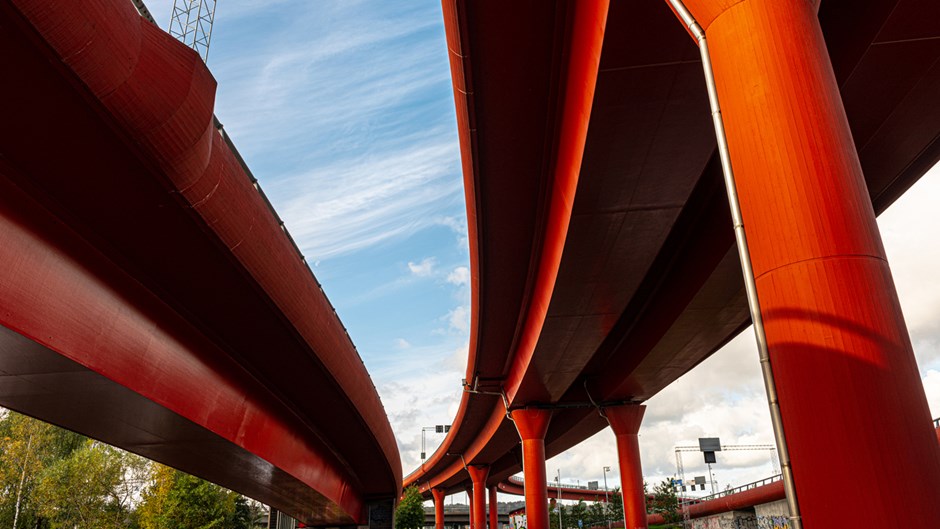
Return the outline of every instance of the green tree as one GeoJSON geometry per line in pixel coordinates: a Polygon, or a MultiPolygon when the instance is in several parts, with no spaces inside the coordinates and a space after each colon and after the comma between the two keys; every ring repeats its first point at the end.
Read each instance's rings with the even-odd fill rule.
{"type": "Polygon", "coordinates": [[[550,510],[549,515],[549,525],[550,529],[562,529],[568,527],[568,521],[570,517],[568,510],[565,505],[559,502],[556,502],[553,509],[550,510]]]}
{"type": "Polygon", "coordinates": [[[424,519],[423,498],[415,485],[405,489],[401,500],[396,508],[395,517],[395,529],[420,529],[424,524],[424,519]]]}
{"type": "Polygon", "coordinates": [[[56,461],[66,457],[84,442],[84,437],[14,412],[0,409],[0,526],[16,529],[41,526],[42,522],[33,493],[44,470],[56,461]]]}
{"type": "Polygon", "coordinates": [[[576,504],[572,505],[569,511],[569,518],[567,522],[567,526],[572,528],[589,527],[585,524],[585,520],[587,513],[587,508],[586,504],[582,499],[576,504]]]}
{"type": "Polygon", "coordinates": [[[613,522],[623,522],[624,520],[623,504],[622,497],[619,491],[619,487],[615,487],[609,494],[609,500],[606,506],[609,519],[613,522]]]}
{"type": "Polygon", "coordinates": [[[587,518],[585,522],[585,527],[607,525],[606,512],[606,506],[598,501],[594,501],[588,509],[587,518]]]}
{"type": "Polygon", "coordinates": [[[214,484],[162,465],[155,464],[150,484],[142,494],[142,500],[138,508],[138,518],[141,529],[211,529],[217,527],[221,529],[248,529],[251,523],[250,512],[247,503],[237,494],[214,484]]]}
{"type": "Polygon", "coordinates": [[[153,464],[138,456],[20,414],[0,408],[0,529],[252,529],[262,510],[260,505],[230,491],[162,465],[153,464]]]}
{"type": "Polygon", "coordinates": [[[248,499],[237,494],[234,499],[233,510],[224,526],[228,529],[251,529],[257,516],[253,506],[248,499]]]}
{"type": "Polygon", "coordinates": [[[34,497],[39,514],[48,521],[52,529],[119,529],[127,526],[133,509],[132,502],[142,483],[142,474],[146,472],[146,463],[142,458],[96,441],[86,440],[80,448],[72,452],[66,457],[58,459],[44,469],[35,488],[34,497]]]}
{"type": "Polygon", "coordinates": [[[649,503],[648,512],[661,514],[667,523],[673,523],[681,520],[681,516],[678,511],[677,498],[671,479],[667,478],[654,487],[651,501],[649,503]]]}

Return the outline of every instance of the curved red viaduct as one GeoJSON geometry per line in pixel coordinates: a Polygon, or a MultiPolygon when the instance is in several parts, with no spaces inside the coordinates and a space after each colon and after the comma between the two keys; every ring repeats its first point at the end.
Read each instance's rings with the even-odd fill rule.
{"type": "Polygon", "coordinates": [[[485,496],[522,470],[530,529],[547,528],[545,460],[609,426],[617,437],[626,527],[647,527],[638,441],[645,401],[713,353],[752,322],[723,177],[732,169],[769,351],[803,527],[922,526],[940,523],[940,492],[922,485],[924,475],[940,475],[940,453],[875,218],[940,159],[940,4],[931,0],[845,0],[443,1],[468,213],[472,287],[471,339],[464,391],[453,425],[439,450],[403,479],[396,442],[376,390],[339,318],[246,168],[213,120],[215,81],[196,54],[141,18],[127,0],[14,0],[0,3],[3,120],[0,134],[0,404],[80,432],[225,485],[316,526],[366,525],[382,517],[403,485],[417,485],[428,498],[473,488],[473,528],[486,528],[485,496]],[[832,488],[827,479],[891,457],[868,488],[832,488]],[[715,95],[710,103],[697,39],[707,38],[715,95]],[[828,506],[850,502],[866,508],[834,511],[828,506]],[[718,144],[715,123],[726,132],[718,144]]]}

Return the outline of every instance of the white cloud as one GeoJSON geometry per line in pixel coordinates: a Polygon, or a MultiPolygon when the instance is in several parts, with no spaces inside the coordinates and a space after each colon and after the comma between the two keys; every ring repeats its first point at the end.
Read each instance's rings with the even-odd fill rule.
{"type": "Polygon", "coordinates": [[[324,259],[348,253],[395,238],[402,238],[434,224],[430,216],[444,204],[460,199],[460,185],[447,177],[455,167],[456,159],[453,145],[446,142],[435,145],[420,145],[405,151],[374,159],[365,159],[355,164],[342,163],[278,181],[268,188],[273,201],[279,202],[278,209],[294,237],[307,254],[316,259],[324,259]]]}
{"type": "Polygon", "coordinates": [[[940,371],[931,369],[927,371],[926,375],[923,377],[923,381],[928,402],[930,406],[931,415],[935,418],[940,417],[940,371]]]}
{"type": "Polygon", "coordinates": [[[411,347],[411,343],[406,340],[403,338],[397,338],[395,341],[395,347],[399,349],[407,349],[411,347]]]}
{"type": "Polygon", "coordinates": [[[429,258],[426,258],[418,263],[408,261],[407,266],[412,275],[420,277],[427,277],[431,275],[436,261],[433,257],[429,258]]]}
{"type": "MultiPolygon", "coordinates": [[[[438,104],[452,101],[446,45],[441,31],[436,45],[428,45],[428,33],[440,27],[439,5],[390,6],[379,3],[366,8],[350,0],[302,3],[278,1],[236,0],[220,3],[209,66],[218,80],[217,113],[252,168],[290,232],[312,263],[404,238],[449,219],[457,226],[462,222],[452,213],[463,208],[459,150],[453,112],[439,112],[438,104]],[[266,24],[260,25],[253,19],[263,15],[266,24]]],[[[168,0],[155,1],[158,18],[169,17],[168,0]]]]}
{"type": "Polygon", "coordinates": [[[915,353],[922,371],[928,368],[940,369],[940,319],[936,318],[940,310],[940,281],[935,280],[940,264],[940,207],[940,166],[935,166],[879,218],[879,225],[906,322],[910,331],[915,353]]]}
{"type": "Polygon", "coordinates": [[[468,284],[470,277],[469,268],[464,266],[460,266],[452,270],[448,275],[446,279],[448,283],[460,286],[468,284]]]}
{"type": "Polygon", "coordinates": [[[469,332],[470,318],[470,314],[469,307],[465,306],[459,306],[448,313],[447,319],[450,329],[458,332],[462,334],[469,332]]]}
{"type": "MultiPolygon", "coordinates": [[[[401,357],[391,371],[384,371],[375,377],[386,381],[377,386],[397,439],[402,461],[403,471],[407,474],[420,464],[421,427],[439,424],[451,424],[456,414],[462,392],[460,381],[466,368],[467,342],[450,349],[439,344],[409,349],[407,357],[401,357]]],[[[443,435],[427,434],[427,453],[429,457],[443,439],[443,435]]]]}

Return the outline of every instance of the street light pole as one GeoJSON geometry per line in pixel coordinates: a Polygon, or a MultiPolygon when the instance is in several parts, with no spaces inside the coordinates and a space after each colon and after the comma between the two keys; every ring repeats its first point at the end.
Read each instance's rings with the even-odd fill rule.
{"type": "Polygon", "coordinates": [[[450,425],[436,425],[429,427],[423,427],[421,432],[422,438],[420,458],[421,458],[422,462],[426,459],[426,432],[445,433],[449,432],[450,428],[450,425]]]}
{"type": "Polygon", "coordinates": [[[560,477],[560,469],[557,469],[556,483],[557,491],[557,502],[556,502],[558,510],[559,525],[559,529],[563,529],[562,516],[561,492],[560,477]]]}
{"type": "Polygon", "coordinates": [[[609,494],[607,482],[606,477],[606,473],[610,471],[610,466],[604,466],[603,469],[604,480],[605,496],[605,521],[609,529],[611,529],[611,523],[609,519],[609,494]]]}

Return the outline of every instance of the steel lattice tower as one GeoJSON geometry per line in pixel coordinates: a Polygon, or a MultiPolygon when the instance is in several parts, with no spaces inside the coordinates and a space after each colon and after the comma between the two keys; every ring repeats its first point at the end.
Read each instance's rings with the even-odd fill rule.
{"type": "Polygon", "coordinates": [[[217,0],[174,0],[174,4],[169,29],[170,34],[199,53],[203,60],[207,60],[217,0]]]}

